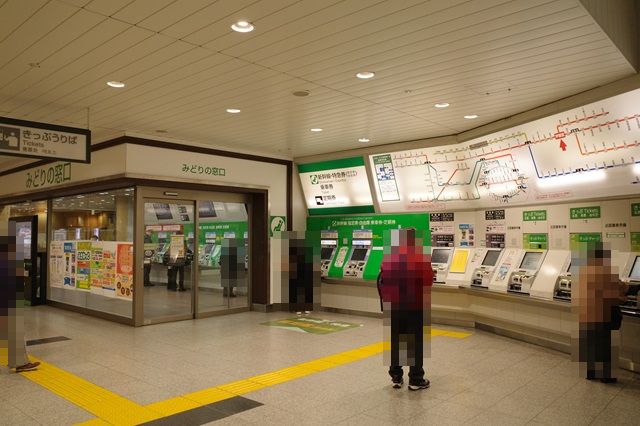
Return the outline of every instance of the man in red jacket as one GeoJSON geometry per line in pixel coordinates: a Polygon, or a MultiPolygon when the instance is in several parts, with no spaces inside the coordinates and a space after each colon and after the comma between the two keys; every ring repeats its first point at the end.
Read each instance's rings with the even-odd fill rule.
{"type": "Polygon", "coordinates": [[[403,365],[409,366],[409,390],[417,390],[429,388],[430,382],[424,378],[423,362],[424,350],[423,346],[424,334],[430,334],[430,299],[433,276],[431,261],[430,248],[424,246],[420,233],[412,228],[391,231],[389,249],[385,251],[378,284],[384,312],[385,340],[391,342],[390,359],[387,359],[394,388],[401,389],[403,382],[403,365]]]}

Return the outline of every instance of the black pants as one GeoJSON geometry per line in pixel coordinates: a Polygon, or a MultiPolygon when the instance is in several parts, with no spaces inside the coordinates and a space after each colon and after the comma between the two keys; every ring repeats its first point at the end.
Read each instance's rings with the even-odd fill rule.
{"type": "Polygon", "coordinates": [[[391,365],[389,369],[390,376],[394,379],[400,379],[403,375],[403,370],[401,364],[401,360],[406,360],[407,365],[410,367],[409,372],[410,383],[419,381],[424,378],[423,361],[424,350],[423,349],[423,310],[391,310],[391,365]]]}
{"type": "Polygon", "coordinates": [[[144,266],[144,286],[148,286],[151,284],[150,280],[151,264],[149,263],[150,264],[145,263],[144,266]]]}
{"type": "Polygon", "coordinates": [[[588,323],[580,325],[580,340],[579,345],[580,361],[586,363],[587,367],[587,378],[611,378],[612,374],[611,331],[609,323],[588,323]]]}
{"type": "Polygon", "coordinates": [[[178,287],[178,283],[176,282],[176,278],[179,277],[179,288],[184,290],[184,266],[173,266],[168,268],[168,279],[167,288],[171,290],[176,290],[178,287]]]}

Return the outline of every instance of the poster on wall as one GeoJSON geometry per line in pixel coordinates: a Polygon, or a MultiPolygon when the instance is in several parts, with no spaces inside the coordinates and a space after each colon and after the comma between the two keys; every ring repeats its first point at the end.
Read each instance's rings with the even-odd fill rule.
{"type": "Polygon", "coordinates": [[[116,296],[129,299],[132,299],[133,295],[133,244],[127,243],[117,243],[116,276],[116,285],[115,283],[116,296]]]}
{"type": "Polygon", "coordinates": [[[90,280],[91,268],[91,241],[79,241],[76,245],[76,288],[83,290],[90,290],[91,284],[90,280]]]}
{"type": "Polygon", "coordinates": [[[475,237],[474,224],[459,224],[459,241],[460,247],[474,247],[475,243],[475,237]]]}
{"type": "Polygon", "coordinates": [[[61,241],[52,241],[49,250],[49,269],[50,285],[53,287],[63,287],[65,272],[65,262],[64,243],[61,241]]]}
{"type": "Polygon", "coordinates": [[[374,213],[373,201],[366,172],[363,156],[343,159],[298,165],[299,174],[309,213],[310,215],[329,214],[374,213]]]}
{"type": "Polygon", "coordinates": [[[63,242],[64,258],[64,276],[63,287],[76,289],[76,242],[63,242]]]}
{"type": "Polygon", "coordinates": [[[110,242],[101,242],[102,250],[102,264],[101,277],[102,279],[100,285],[102,289],[102,295],[110,297],[115,297],[116,277],[116,256],[118,243],[109,241],[110,242]]]}
{"type": "Polygon", "coordinates": [[[633,91],[458,144],[376,154],[369,156],[370,166],[374,173],[374,186],[380,212],[397,212],[415,210],[431,211],[448,209],[493,207],[544,202],[561,202],[605,196],[638,194],[637,184],[640,180],[640,142],[640,88],[633,91]]]}

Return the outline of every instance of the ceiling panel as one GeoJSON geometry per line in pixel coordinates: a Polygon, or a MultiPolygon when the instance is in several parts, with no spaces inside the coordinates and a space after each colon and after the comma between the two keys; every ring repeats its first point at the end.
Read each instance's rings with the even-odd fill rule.
{"type": "Polygon", "coordinates": [[[0,4],[0,47],[6,60],[0,63],[0,111],[3,115],[81,127],[90,122],[95,141],[127,133],[159,136],[158,130],[168,131],[160,136],[271,155],[301,156],[361,147],[356,139],[367,136],[376,145],[458,133],[636,73],[634,69],[577,0],[74,0],[28,1],[10,0],[0,4]],[[242,34],[230,30],[230,24],[242,18],[255,24],[254,32],[242,34]],[[366,81],[355,78],[355,72],[363,70],[376,71],[376,78],[366,81]],[[107,80],[123,80],[127,87],[114,90],[105,85],[107,80]],[[304,99],[292,96],[293,91],[307,89],[312,93],[304,99]],[[444,110],[434,109],[433,103],[446,101],[452,105],[444,110]],[[461,118],[468,112],[480,115],[475,121],[461,118]],[[235,116],[224,111],[233,106],[243,111],[235,116]],[[317,125],[325,130],[317,135],[308,130],[317,125]]]}

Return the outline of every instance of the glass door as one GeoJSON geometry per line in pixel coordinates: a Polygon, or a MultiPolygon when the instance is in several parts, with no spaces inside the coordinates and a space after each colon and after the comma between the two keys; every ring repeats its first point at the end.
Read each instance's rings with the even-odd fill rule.
{"type": "Polygon", "coordinates": [[[143,277],[144,287],[143,304],[144,320],[146,324],[171,320],[194,318],[194,267],[193,258],[197,255],[194,243],[196,237],[194,207],[194,201],[186,201],[144,198],[144,244],[143,277]]]}
{"type": "Polygon", "coordinates": [[[198,200],[198,238],[197,309],[198,315],[237,308],[247,308],[249,304],[249,238],[247,205],[243,202],[218,201],[210,200],[198,200]]]}

